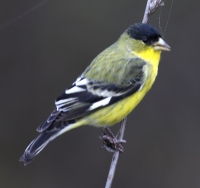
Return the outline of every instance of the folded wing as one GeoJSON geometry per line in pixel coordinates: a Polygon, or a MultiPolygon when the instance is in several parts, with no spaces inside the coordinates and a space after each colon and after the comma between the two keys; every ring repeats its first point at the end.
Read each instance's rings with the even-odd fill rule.
{"type": "Polygon", "coordinates": [[[48,118],[43,124],[38,127],[37,131],[42,132],[48,128],[52,124],[65,121],[73,121],[78,118],[80,118],[102,108],[109,105],[113,104],[126,97],[134,93],[139,90],[143,86],[145,79],[144,68],[145,62],[131,66],[129,71],[130,75],[128,75],[128,79],[124,80],[122,85],[117,85],[112,83],[108,83],[105,81],[97,81],[84,77],[84,74],[79,77],[72,85],[72,86],[65,91],[62,95],[57,98],[55,103],[56,107],[48,118]]]}

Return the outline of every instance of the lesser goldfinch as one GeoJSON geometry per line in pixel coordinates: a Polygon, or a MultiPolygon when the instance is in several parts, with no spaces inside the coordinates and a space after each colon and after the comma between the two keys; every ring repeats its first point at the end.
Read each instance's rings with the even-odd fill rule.
{"type": "Polygon", "coordinates": [[[97,127],[110,126],[119,122],[131,112],[143,98],[149,90],[154,82],[157,75],[161,51],[169,51],[170,47],[161,37],[158,31],[152,26],[148,24],[137,23],[130,26],[119,38],[116,42],[98,55],[72,85],[72,86],[65,90],[63,94],[56,99],[55,104],[56,107],[45,122],[38,127],[37,130],[41,134],[31,142],[20,159],[25,165],[31,162],[36,155],[51,141],[60,135],[72,129],[85,125],[92,125],[97,127]]]}

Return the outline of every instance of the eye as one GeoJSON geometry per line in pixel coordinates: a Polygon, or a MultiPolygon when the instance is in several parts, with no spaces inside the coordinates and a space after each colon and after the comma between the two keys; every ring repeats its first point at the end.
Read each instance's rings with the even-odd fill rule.
{"type": "Polygon", "coordinates": [[[148,43],[148,39],[146,38],[145,37],[142,41],[146,44],[148,43]]]}

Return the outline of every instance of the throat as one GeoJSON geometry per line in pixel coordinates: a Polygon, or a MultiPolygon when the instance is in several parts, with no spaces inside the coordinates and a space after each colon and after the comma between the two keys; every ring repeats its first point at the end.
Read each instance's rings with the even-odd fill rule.
{"type": "Polygon", "coordinates": [[[158,67],[158,66],[160,59],[161,51],[156,51],[152,48],[148,47],[150,48],[148,48],[139,52],[134,52],[135,55],[144,60],[148,62],[153,65],[153,66],[158,67]]]}

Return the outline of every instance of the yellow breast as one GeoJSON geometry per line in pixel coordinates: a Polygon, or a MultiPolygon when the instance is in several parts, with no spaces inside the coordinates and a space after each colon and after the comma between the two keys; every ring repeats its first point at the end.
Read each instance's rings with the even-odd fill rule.
{"type": "Polygon", "coordinates": [[[149,90],[154,82],[157,74],[158,66],[160,58],[160,52],[155,52],[154,50],[152,54],[152,49],[148,49],[150,50],[147,50],[143,53],[137,54],[135,55],[146,60],[147,64],[144,68],[145,74],[146,75],[144,84],[142,88],[141,89],[130,96],[125,98],[118,102],[107,107],[101,109],[85,117],[84,116],[84,121],[86,121],[88,125],[89,124],[95,126],[109,126],[115,124],[119,122],[129,114],[138,104],[143,98],[149,90]]]}

